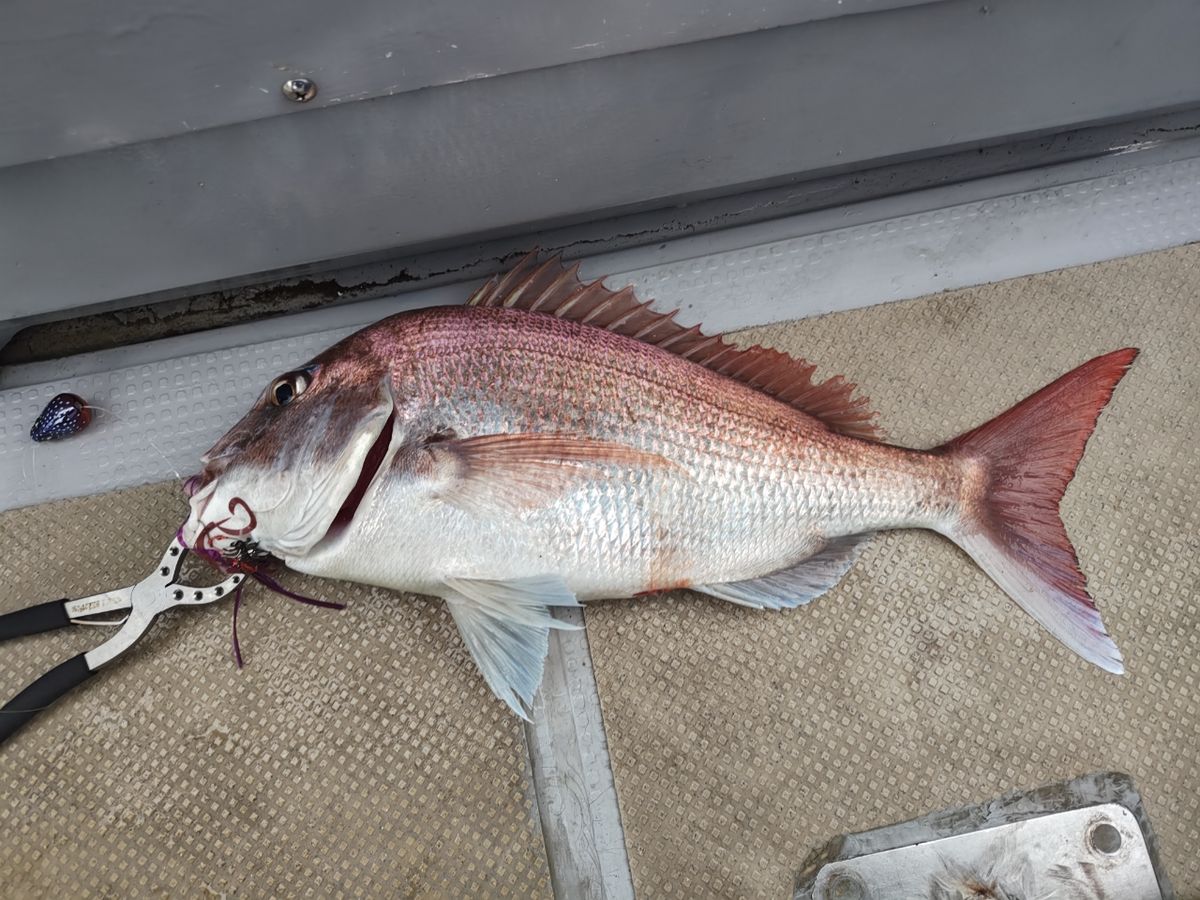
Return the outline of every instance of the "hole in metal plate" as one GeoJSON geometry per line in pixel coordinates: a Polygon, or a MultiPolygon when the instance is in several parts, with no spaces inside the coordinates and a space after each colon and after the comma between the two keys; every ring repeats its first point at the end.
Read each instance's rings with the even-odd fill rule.
{"type": "Polygon", "coordinates": [[[867,900],[868,895],[863,881],[851,872],[839,872],[831,876],[824,893],[825,900],[867,900]]]}
{"type": "Polygon", "coordinates": [[[1107,855],[1113,855],[1120,850],[1122,843],[1122,837],[1119,830],[1108,822],[1101,822],[1092,827],[1089,833],[1089,845],[1098,852],[1107,855]]]}

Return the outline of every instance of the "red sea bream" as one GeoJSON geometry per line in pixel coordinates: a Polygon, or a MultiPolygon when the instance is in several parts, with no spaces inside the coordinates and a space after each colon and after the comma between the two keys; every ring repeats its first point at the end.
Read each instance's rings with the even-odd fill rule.
{"type": "Polygon", "coordinates": [[[1110,672],[1122,672],[1121,656],[1102,624],[1057,509],[1101,410],[1138,351],[1126,348],[1089,361],[985,425],[929,451],[879,443],[869,405],[841,377],[816,383],[813,365],[765,348],[738,349],[718,336],[705,336],[638,302],[632,292],[579,283],[575,269],[528,259],[479,290],[466,306],[407,311],[365,328],[273,382],[250,411],[206,454],[183,537],[194,544],[232,556],[255,547],[302,572],[443,597],[487,683],[515,712],[525,715],[540,682],[553,608],[685,587],[754,609],[785,609],[807,603],[836,585],[873,531],[925,527],[955,541],[1021,606],[1072,651],[1110,672]]]}

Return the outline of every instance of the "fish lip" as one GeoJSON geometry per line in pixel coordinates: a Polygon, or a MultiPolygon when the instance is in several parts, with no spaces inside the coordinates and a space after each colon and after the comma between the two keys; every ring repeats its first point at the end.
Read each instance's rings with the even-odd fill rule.
{"type": "MultiPolygon", "coordinates": [[[[191,545],[205,526],[204,515],[215,494],[213,479],[209,479],[198,488],[194,489],[188,494],[189,514],[182,528],[186,541],[191,545]]],[[[187,479],[190,484],[193,479],[204,477],[200,475],[187,479]]]]}
{"type": "Polygon", "coordinates": [[[200,473],[196,473],[187,478],[183,483],[183,490],[186,497],[190,500],[200,490],[204,483],[203,477],[200,473]]]}
{"type": "Polygon", "coordinates": [[[381,470],[393,443],[396,413],[393,407],[364,458],[356,481],[342,503],[321,540],[317,542],[317,546],[326,546],[337,539],[349,529],[371,486],[381,470]]]}

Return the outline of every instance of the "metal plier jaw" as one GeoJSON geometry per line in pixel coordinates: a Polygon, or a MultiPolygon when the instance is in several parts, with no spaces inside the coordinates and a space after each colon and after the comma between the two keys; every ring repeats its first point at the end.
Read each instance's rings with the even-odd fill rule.
{"type": "Polygon", "coordinates": [[[206,588],[180,584],[177,579],[188,549],[177,536],[172,539],[155,571],[134,585],[78,599],[55,600],[0,616],[0,641],[75,624],[121,624],[118,632],[96,648],[65,661],[32,683],[0,710],[0,743],[35,714],[125,652],[144,635],[157,615],[176,606],[197,606],[215,602],[232,594],[247,576],[241,573],[233,574],[218,584],[206,588]],[[114,622],[90,621],[89,617],[128,609],[125,619],[114,622]]]}
{"type": "Polygon", "coordinates": [[[245,577],[241,574],[233,574],[217,585],[201,588],[179,584],[177,578],[188,549],[176,535],[163,555],[158,570],[131,587],[64,603],[66,613],[73,623],[78,623],[87,616],[129,608],[129,613],[117,633],[99,646],[83,655],[92,671],[108,663],[127,650],[146,632],[157,615],[176,606],[194,606],[212,603],[232,593],[245,577]]]}

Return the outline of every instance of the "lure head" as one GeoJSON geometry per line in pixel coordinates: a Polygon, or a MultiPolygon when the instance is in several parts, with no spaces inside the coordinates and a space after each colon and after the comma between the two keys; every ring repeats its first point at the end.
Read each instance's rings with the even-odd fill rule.
{"type": "Polygon", "coordinates": [[[347,522],[389,454],[395,417],[388,365],[383,355],[376,352],[368,333],[361,331],[331,348],[306,365],[273,378],[249,412],[202,457],[203,470],[188,482],[190,514],[182,533],[184,541],[201,552],[241,558],[254,553],[269,553],[285,560],[305,555],[329,533],[347,522]]]}

